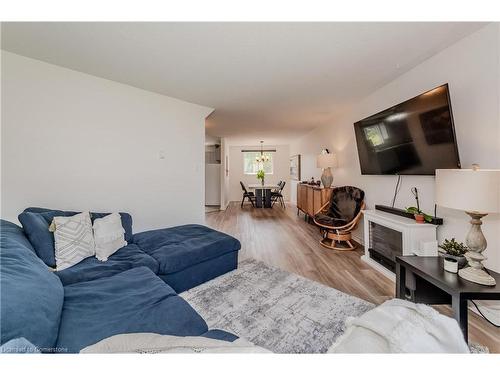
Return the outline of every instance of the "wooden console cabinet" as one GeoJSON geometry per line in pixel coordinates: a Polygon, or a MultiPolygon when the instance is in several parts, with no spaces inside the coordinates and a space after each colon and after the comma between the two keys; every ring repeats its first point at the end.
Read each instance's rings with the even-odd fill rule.
{"type": "Polygon", "coordinates": [[[319,210],[325,203],[329,201],[332,190],[332,188],[324,188],[317,186],[299,183],[297,186],[297,206],[298,210],[297,215],[301,210],[306,216],[306,218],[312,218],[319,210]]]}

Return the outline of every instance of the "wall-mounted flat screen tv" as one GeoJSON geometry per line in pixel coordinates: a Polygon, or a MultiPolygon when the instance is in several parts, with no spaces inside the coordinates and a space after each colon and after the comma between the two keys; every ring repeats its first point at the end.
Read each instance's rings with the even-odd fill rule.
{"type": "Polygon", "coordinates": [[[460,168],[460,164],[453,119],[448,84],[445,84],[355,123],[354,126],[361,171],[365,175],[435,175],[435,169],[460,168]]]}

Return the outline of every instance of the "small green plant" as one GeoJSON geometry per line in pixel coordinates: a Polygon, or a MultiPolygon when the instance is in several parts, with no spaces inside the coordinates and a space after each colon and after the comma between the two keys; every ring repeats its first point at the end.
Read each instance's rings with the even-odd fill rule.
{"type": "Polygon", "coordinates": [[[432,216],[426,214],[416,207],[407,207],[406,210],[406,212],[413,214],[421,214],[424,216],[424,220],[427,222],[432,222],[432,216]]]}
{"type": "Polygon", "coordinates": [[[258,171],[256,175],[257,179],[262,180],[260,181],[264,181],[265,175],[264,169],[263,171],[262,169],[258,171]]]}
{"type": "Polygon", "coordinates": [[[444,242],[438,247],[441,249],[447,254],[454,256],[462,256],[467,252],[469,251],[469,248],[464,244],[455,240],[455,238],[450,239],[452,240],[445,239],[444,242]]]}

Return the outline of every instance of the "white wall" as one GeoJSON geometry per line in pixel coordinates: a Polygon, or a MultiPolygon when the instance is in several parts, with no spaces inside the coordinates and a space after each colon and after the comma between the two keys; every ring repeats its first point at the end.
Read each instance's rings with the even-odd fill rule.
{"type": "MultiPolygon", "coordinates": [[[[243,154],[242,150],[260,150],[260,146],[229,146],[229,193],[230,201],[241,201],[242,197],[242,190],[239,182],[243,181],[245,185],[259,183],[255,175],[245,175],[243,168],[243,154]]],[[[271,184],[276,184],[281,180],[287,182],[283,191],[284,199],[288,202],[290,195],[289,149],[289,145],[278,145],[280,146],[265,145],[265,149],[274,149],[277,151],[273,155],[273,174],[266,174],[265,178],[265,182],[271,184]]]]}
{"type": "MultiPolygon", "coordinates": [[[[484,168],[500,168],[500,120],[499,109],[500,99],[499,57],[500,49],[499,24],[490,24],[439,53],[357,103],[349,110],[309,133],[290,146],[290,154],[302,154],[302,178],[319,177],[322,171],[315,167],[315,157],[323,147],[327,147],[338,155],[339,168],[334,171],[334,185],[356,185],[365,191],[368,208],[373,208],[375,204],[390,204],[396,180],[395,176],[361,176],[352,123],[444,83],[449,82],[460,157],[463,167],[469,167],[473,163],[478,163],[484,168]]],[[[419,189],[423,211],[432,213],[434,209],[434,177],[416,176],[404,176],[401,190],[395,206],[404,208],[415,203],[409,190],[413,185],[419,189]]],[[[438,207],[438,216],[444,217],[446,223],[438,229],[439,241],[450,236],[463,241],[470,225],[464,213],[438,207]]],[[[483,230],[490,246],[485,255],[489,257],[486,265],[500,272],[500,215],[490,215],[484,219],[483,230]]],[[[293,200],[295,201],[296,182],[292,184],[293,200]]],[[[356,238],[362,238],[362,226],[356,234],[356,238]]]]}
{"type": "Polygon", "coordinates": [[[127,211],[133,215],[135,231],[178,224],[204,221],[204,143],[205,139],[204,118],[210,113],[211,109],[56,66],[2,51],[2,218],[15,221],[21,210],[31,205],[65,209],[104,211],[127,211]],[[164,160],[159,157],[160,149],[164,153],[164,160]]]}

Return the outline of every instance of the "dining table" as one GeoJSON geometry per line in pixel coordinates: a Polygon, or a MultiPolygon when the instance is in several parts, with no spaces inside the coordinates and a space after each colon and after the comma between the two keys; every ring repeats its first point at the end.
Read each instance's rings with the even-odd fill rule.
{"type": "Polygon", "coordinates": [[[276,184],[249,184],[248,186],[250,190],[255,190],[255,206],[258,208],[272,208],[272,190],[279,190],[280,186],[276,184]]]}

